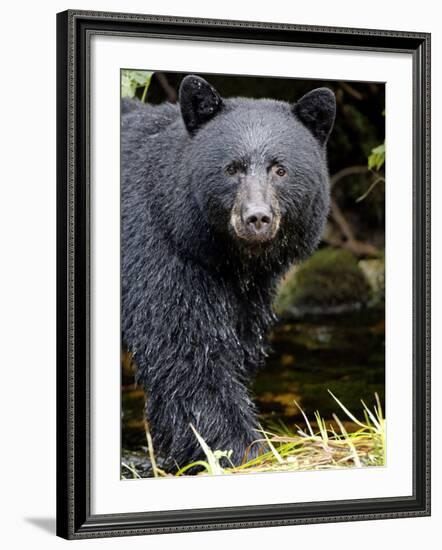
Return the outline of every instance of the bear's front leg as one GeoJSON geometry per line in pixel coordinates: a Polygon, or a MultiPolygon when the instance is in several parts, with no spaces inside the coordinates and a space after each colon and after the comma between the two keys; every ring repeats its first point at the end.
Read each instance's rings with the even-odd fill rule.
{"type": "MultiPolygon", "coordinates": [[[[205,374],[196,372],[196,366],[191,364],[175,367],[166,381],[162,376],[160,381],[152,380],[148,392],[146,412],[152,436],[155,451],[165,458],[168,469],[180,468],[196,460],[206,459],[205,454],[192,429],[191,424],[212,450],[232,451],[230,458],[233,464],[238,465],[248,458],[256,456],[258,445],[252,443],[260,437],[256,430],[258,423],[255,410],[246,387],[226,364],[209,364],[204,365],[205,374]]],[[[223,459],[222,465],[228,465],[227,461],[223,459]]]]}

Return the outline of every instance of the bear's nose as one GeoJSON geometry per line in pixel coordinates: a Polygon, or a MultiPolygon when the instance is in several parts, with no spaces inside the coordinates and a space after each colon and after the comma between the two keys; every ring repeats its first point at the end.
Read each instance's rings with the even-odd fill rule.
{"type": "Polygon", "coordinates": [[[270,228],[273,218],[270,209],[266,208],[262,208],[258,209],[252,209],[246,214],[245,219],[245,223],[247,227],[258,234],[267,232],[270,228]]]}

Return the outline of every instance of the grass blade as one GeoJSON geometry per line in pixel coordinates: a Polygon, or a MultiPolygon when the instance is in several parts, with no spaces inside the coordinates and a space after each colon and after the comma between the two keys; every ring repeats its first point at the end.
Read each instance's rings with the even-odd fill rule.
{"type": "Polygon", "coordinates": [[[329,390],[327,390],[333,398],[347,415],[350,419],[358,425],[364,428],[368,427],[362,423],[345,407],[333,393],[329,390]]]}

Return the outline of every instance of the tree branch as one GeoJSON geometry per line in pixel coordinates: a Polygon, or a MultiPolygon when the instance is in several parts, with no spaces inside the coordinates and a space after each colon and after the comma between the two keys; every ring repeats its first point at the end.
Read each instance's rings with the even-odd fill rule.
{"type": "Polygon", "coordinates": [[[330,177],[330,186],[332,190],[339,181],[348,176],[358,174],[365,174],[369,172],[367,165],[353,165],[355,166],[350,166],[342,169],[330,177]]]}
{"type": "Polygon", "coordinates": [[[343,82],[340,82],[341,87],[350,95],[356,99],[360,101],[364,99],[364,95],[360,92],[347,83],[343,82]]]}
{"type": "Polygon", "coordinates": [[[178,95],[177,94],[176,90],[171,86],[165,74],[161,72],[157,72],[159,73],[156,73],[157,79],[166,94],[168,101],[175,103],[177,100],[178,95]]]}
{"type": "Polygon", "coordinates": [[[380,253],[378,249],[369,243],[363,242],[356,239],[354,232],[350,224],[345,217],[342,211],[335,200],[332,197],[331,202],[331,217],[339,229],[342,235],[342,239],[330,237],[326,239],[329,243],[349,250],[358,256],[378,256],[380,253]]]}

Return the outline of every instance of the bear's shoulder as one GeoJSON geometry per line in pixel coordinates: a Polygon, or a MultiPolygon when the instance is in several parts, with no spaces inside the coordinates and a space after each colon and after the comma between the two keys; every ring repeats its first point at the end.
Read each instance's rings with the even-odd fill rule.
{"type": "Polygon", "coordinates": [[[124,98],[121,103],[122,120],[123,134],[132,131],[142,130],[144,134],[155,134],[177,121],[180,117],[178,105],[166,102],[160,105],[155,105],[145,104],[136,99],[132,99],[124,98]]]}

